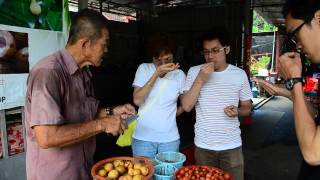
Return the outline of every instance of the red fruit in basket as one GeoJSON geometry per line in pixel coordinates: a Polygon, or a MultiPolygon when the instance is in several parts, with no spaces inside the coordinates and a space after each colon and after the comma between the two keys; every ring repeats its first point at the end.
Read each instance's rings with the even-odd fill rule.
{"type": "Polygon", "coordinates": [[[230,175],[227,173],[226,172],[223,176],[225,180],[229,180],[230,179],[230,175]]]}
{"type": "Polygon", "coordinates": [[[211,178],[212,177],[212,173],[207,173],[206,176],[206,178],[211,178]]]}

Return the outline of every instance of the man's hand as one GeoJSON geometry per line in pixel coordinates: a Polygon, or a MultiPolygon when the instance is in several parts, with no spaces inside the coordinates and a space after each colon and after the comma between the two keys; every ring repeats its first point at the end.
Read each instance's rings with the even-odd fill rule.
{"type": "Polygon", "coordinates": [[[228,106],[225,108],[224,109],[225,114],[229,117],[237,117],[239,113],[238,110],[238,108],[236,106],[232,105],[230,106],[228,106]]]}
{"type": "Polygon", "coordinates": [[[214,63],[212,62],[208,63],[207,63],[203,65],[202,66],[200,69],[199,76],[198,74],[199,78],[203,81],[206,81],[209,75],[214,72],[214,63]]]}
{"type": "Polygon", "coordinates": [[[99,108],[97,113],[96,118],[103,118],[107,116],[107,113],[106,108],[99,108]]]}
{"type": "Polygon", "coordinates": [[[168,64],[163,64],[157,67],[155,74],[156,72],[158,76],[159,77],[164,77],[165,74],[169,72],[179,68],[180,67],[179,63],[166,63],[168,64]]]}
{"type": "Polygon", "coordinates": [[[276,85],[264,80],[256,78],[253,78],[253,79],[259,86],[260,87],[264,89],[271,95],[279,96],[283,96],[289,98],[291,98],[291,92],[288,90],[284,88],[279,87],[276,85]]]}
{"type": "Polygon", "coordinates": [[[284,79],[288,79],[297,77],[301,77],[302,71],[302,66],[301,59],[299,54],[294,52],[288,52],[290,53],[286,53],[279,57],[279,66],[280,74],[284,79]]]}
{"type": "Polygon", "coordinates": [[[127,104],[123,105],[117,106],[113,108],[113,114],[116,115],[127,115],[128,117],[132,115],[136,114],[136,110],[135,110],[134,106],[133,106],[130,104],[127,104]]]}
{"type": "Polygon", "coordinates": [[[122,133],[127,128],[126,119],[130,116],[126,115],[111,115],[104,118],[100,118],[98,121],[99,125],[101,129],[104,129],[104,132],[107,133],[111,134],[114,136],[116,136],[122,133]]]}

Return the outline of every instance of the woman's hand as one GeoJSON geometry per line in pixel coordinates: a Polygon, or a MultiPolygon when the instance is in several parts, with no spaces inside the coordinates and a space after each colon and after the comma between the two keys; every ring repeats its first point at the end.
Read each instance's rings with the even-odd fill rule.
{"type": "Polygon", "coordinates": [[[165,74],[169,72],[179,68],[180,67],[179,63],[166,63],[168,64],[163,64],[158,66],[155,73],[157,73],[158,77],[162,77],[161,78],[165,76],[165,74]]]}

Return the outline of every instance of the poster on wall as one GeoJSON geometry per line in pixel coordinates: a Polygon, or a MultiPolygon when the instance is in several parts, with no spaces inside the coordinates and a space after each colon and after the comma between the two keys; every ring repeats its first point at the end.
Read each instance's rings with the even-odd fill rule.
{"type": "Polygon", "coordinates": [[[60,0],[60,3],[56,0],[0,0],[0,109],[7,109],[19,106],[24,106],[27,78],[29,72],[36,63],[43,58],[65,46],[67,39],[67,30],[70,24],[70,21],[67,0],[60,0]],[[31,6],[39,6],[40,8],[36,14],[33,14],[31,6]],[[37,5],[31,4],[33,3],[37,3],[37,5]]]}
{"type": "Polygon", "coordinates": [[[0,74],[11,74],[28,73],[29,71],[29,63],[28,42],[28,34],[26,33],[17,32],[0,30],[0,74]]]}
{"type": "Polygon", "coordinates": [[[63,14],[63,9],[62,0],[4,0],[0,0],[0,24],[4,24],[6,25],[23,27],[35,29],[51,30],[56,31],[62,31],[63,23],[62,24],[63,14]]]}

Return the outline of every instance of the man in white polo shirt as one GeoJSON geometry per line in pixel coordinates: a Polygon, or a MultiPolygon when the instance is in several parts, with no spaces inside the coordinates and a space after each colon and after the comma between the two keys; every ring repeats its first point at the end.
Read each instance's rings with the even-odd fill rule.
{"type": "Polygon", "coordinates": [[[182,105],[185,111],[191,111],[195,105],[196,111],[195,136],[194,142],[196,146],[195,153],[196,163],[199,165],[207,165],[220,168],[232,174],[235,180],[244,180],[243,165],[242,142],[241,140],[238,116],[246,116],[250,114],[252,105],[251,100],[252,94],[246,73],[242,69],[227,63],[227,56],[230,50],[227,31],[223,28],[215,28],[205,34],[202,39],[203,53],[206,63],[201,65],[195,66],[189,69],[182,99],[182,105]]]}

